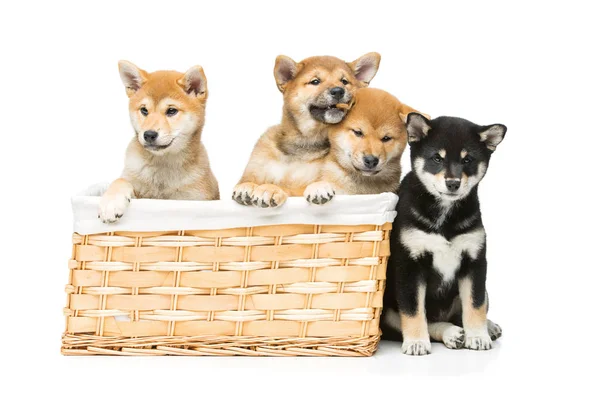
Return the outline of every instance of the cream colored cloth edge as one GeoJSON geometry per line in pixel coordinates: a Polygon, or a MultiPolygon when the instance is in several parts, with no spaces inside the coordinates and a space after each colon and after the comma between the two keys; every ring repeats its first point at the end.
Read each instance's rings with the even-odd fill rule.
{"type": "Polygon", "coordinates": [[[264,209],[240,205],[230,199],[214,201],[200,201],[133,199],[125,214],[117,223],[105,224],[98,219],[98,208],[101,194],[106,190],[108,184],[99,184],[91,187],[72,198],[74,225],[74,232],[84,235],[117,231],[135,231],[139,232],[193,230],[212,230],[256,226],[292,224],[329,225],[361,225],[365,224],[378,225],[393,221],[396,215],[395,208],[398,198],[394,193],[386,193],[375,195],[337,195],[330,203],[323,205],[310,204],[302,197],[290,197],[283,206],[275,209],[264,209]]]}

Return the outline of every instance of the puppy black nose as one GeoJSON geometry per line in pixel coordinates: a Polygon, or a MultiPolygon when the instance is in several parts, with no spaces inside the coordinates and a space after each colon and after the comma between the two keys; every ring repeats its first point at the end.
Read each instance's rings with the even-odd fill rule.
{"type": "Polygon", "coordinates": [[[368,155],[363,157],[363,162],[366,168],[371,169],[375,168],[378,165],[379,161],[378,157],[376,157],[372,155],[368,155]]]}
{"type": "Polygon", "coordinates": [[[445,182],[448,190],[452,192],[455,192],[460,188],[461,182],[459,179],[447,179],[445,182]]]}
{"type": "Polygon", "coordinates": [[[147,143],[153,143],[156,139],[158,136],[158,132],[150,130],[146,131],[145,131],[143,135],[144,139],[147,143]]]}
{"type": "Polygon", "coordinates": [[[342,87],[335,87],[330,90],[330,94],[336,99],[338,100],[342,98],[343,97],[345,93],[345,89],[342,87]]]}

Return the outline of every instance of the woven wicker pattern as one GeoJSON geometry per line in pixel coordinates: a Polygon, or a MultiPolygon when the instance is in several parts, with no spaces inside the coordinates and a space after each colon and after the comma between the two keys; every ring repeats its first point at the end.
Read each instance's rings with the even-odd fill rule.
{"type": "Polygon", "coordinates": [[[176,355],[326,355],[352,356],[370,355],[375,351],[379,338],[379,317],[381,312],[391,224],[380,226],[369,225],[357,226],[283,225],[208,231],[148,232],[119,232],[81,236],[73,234],[73,257],[69,263],[70,275],[67,287],[66,327],[62,349],[63,354],[176,355]]]}

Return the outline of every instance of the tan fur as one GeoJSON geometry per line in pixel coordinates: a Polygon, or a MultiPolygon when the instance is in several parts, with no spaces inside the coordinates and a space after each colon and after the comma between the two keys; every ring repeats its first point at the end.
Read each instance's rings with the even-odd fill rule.
{"type": "MultiPolygon", "coordinates": [[[[328,56],[312,57],[297,63],[285,56],[279,56],[276,61],[274,72],[277,86],[284,96],[283,116],[280,124],[269,129],[257,142],[239,184],[234,189],[233,198],[240,203],[246,205],[252,204],[262,207],[277,207],[284,203],[288,196],[301,196],[308,185],[318,179],[325,156],[329,153],[328,131],[329,123],[317,119],[310,113],[311,105],[321,105],[328,92],[335,87],[344,87],[346,95],[338,103],[351,104],[356,89],[367,86],[379,66],[379,55],[371,52],[351,63],[347,63],[337,58],[328,56]],[[321,82],[316,86],[309,83],[315,78],[321,82]],[[365,73],[365,65],[369,67],[369,71],[365,73]]],[[[348,111],[341,106],[338,111],[344,114],[348,111]]]]}
{"type": "Polygon", "coordinates": [[[487,326],[487,303],[478,308],[470,307],[463,311],[464,315],[463,319],[464,319],[463,323],[465,326],[482,328],[480,327],[487,326]]]}
{"type": "Polygon", "coordinates": [[[400,315],[401,330],[404,337],[405,341],[418,340],[429,340],[429,336],[425,311],[425,301],[426,289],[424,284],[420,284],[417,293],[417,302],[416,313],[413,315],[406,314],[401,312],[400,315]]]}
{"type": "MultiPolygon", "coordinates": [[[[344,121],[329,128],[329,135],[331,150],[325,161],[320,180],[329,183],[333,192],[340,194],[376,194],[386,192],[395,192],[399,185],[401,173],[400,160],[407,143],[407,135],[405,123],[407,113],[417,111],[402,103],[390,94],[382,90],[370,88],[364,88],[357,91],[354,104],[344,121]],[[364,170],[363,156],[373,155],[379,159],[375,174],[364,170]],[[362,137],[357,137],[354,131],[362,131],[362,137]],[[381,140],[387,136],[392,139],[385,142],[381,140]]],[[[314,201],[314,191],[318,188],[324,190],[324,183],[320,182],[306,189],[305,196],[310,201],[322,204],[323,202],[314,201]]]]}
{"type": "Polygon", "coordinates": [[[120,178],[113,182],[101,200],[99,216],[104,222],[114,222],[121,217],[131,197],[163,199],[214,200],[219,198],[218,184],[211,170],[206,150],[201,141],[201,134],[205,118],[205,106],[208,93],[204,73],[200,66],[191,67],[185,74],[173,71],[160,71],[149,73],[126,61],[120,61],[119,70],[128,95],[130,99],[129,106],[130,117],[135,134],[127,149],[124,169],[120,178]],[[164,147],[150,147],[143,137],[145,131],[154,131],[158,133],[155,145],[164,147]],[[178,110],[173,116],[166,115],[169,109],[178,110]],[[141,113],[142,109],[147,112],[147,116],[141,113]]]}
{"type": "MultiPolygon", "coordinates": [[[[492,348],[492,339],[490,335],[490,329],[496,331],[501,329],[496,325],[487,319],[488,303],[487,293],[484,301],[482,305],[476,308],[473,304],[472,289],[472,281],[470,277],[460,278],[458,286],[462,309],[462,320],[465,333],[465,347],[474,350],[488,350],[492,348]]],[[[499,332],[493,332],[496,338],[499,332]]]]}
{"type": "Polygon", "coordinates": [[[431,349],[430,339],[425,311],[425,302],[426,288],[425,284],[420,284],[418,288],[417,297],[417,304],[416,313],[411,315],[400,312],[400,324],[403,337],[402,352],[406,354],[417,355],[421,355],[430,353],[431,349]]]}
{"type": "Polygon", "coordinates": [[[463,279],[459,286],[463,317],[463,326],[468,330],[487,330],[487,312],[488,308],[487,295],[484,303],[480,307],[476,308],[473,306],[472,289],[472,282],[470,278],[463,278],[463,279]]]}
{"type": "Polygon", "coordinates": [[[426,319],[422,312],[418,312],[416,315],[412,316],[405,314],[401,314],[401,326],[402,332],[404,336],[408,340],[424,339],[427,340],[428,336],[428,328],[426,319]]]}

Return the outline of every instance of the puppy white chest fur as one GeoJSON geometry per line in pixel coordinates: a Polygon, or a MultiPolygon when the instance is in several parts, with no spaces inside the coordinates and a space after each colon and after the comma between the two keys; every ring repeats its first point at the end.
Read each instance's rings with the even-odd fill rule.
{"type": "Polygon", "coordinates": [[[199,176],[198,172],[193,168],[187,170],[178,163],[169,163],[165,161],[161,163],[151,163],[139,156],[132,154],[127,158],[123,175],[127,179],[132,183],[139,197],[146,198],[182,198],[175,193],[182,188],[193,183],[199,176]]]}
{"type": "Polygon", "coordinates": [[[275,184],[288,183],[293,183],[299,186],[314,182],[318,178],[320,171],[321,163],[315,162],[310,163],[302,162],[293,162],[289,163],[273,160],[268,162],[264,165],[264,169],[267,175],[265,180],[270,181],[275,184]]]}
{"type": "Polygon", "coordinates": [[[411,258],[416,259],[430,252],[433,257],[433,266],[441,275],[445,281],[449,281],[453,280],[456,272],[460,266],[462,258],[464,253],[472,259],[476,259],[485,242],[485,232],[483,228],[477,229],[467,233],[456,236],[450,240],[438,234],[428,233],[415,228],[408,228],[401,231],[400,236],[400,242],[409,250],[411,258]]]}

